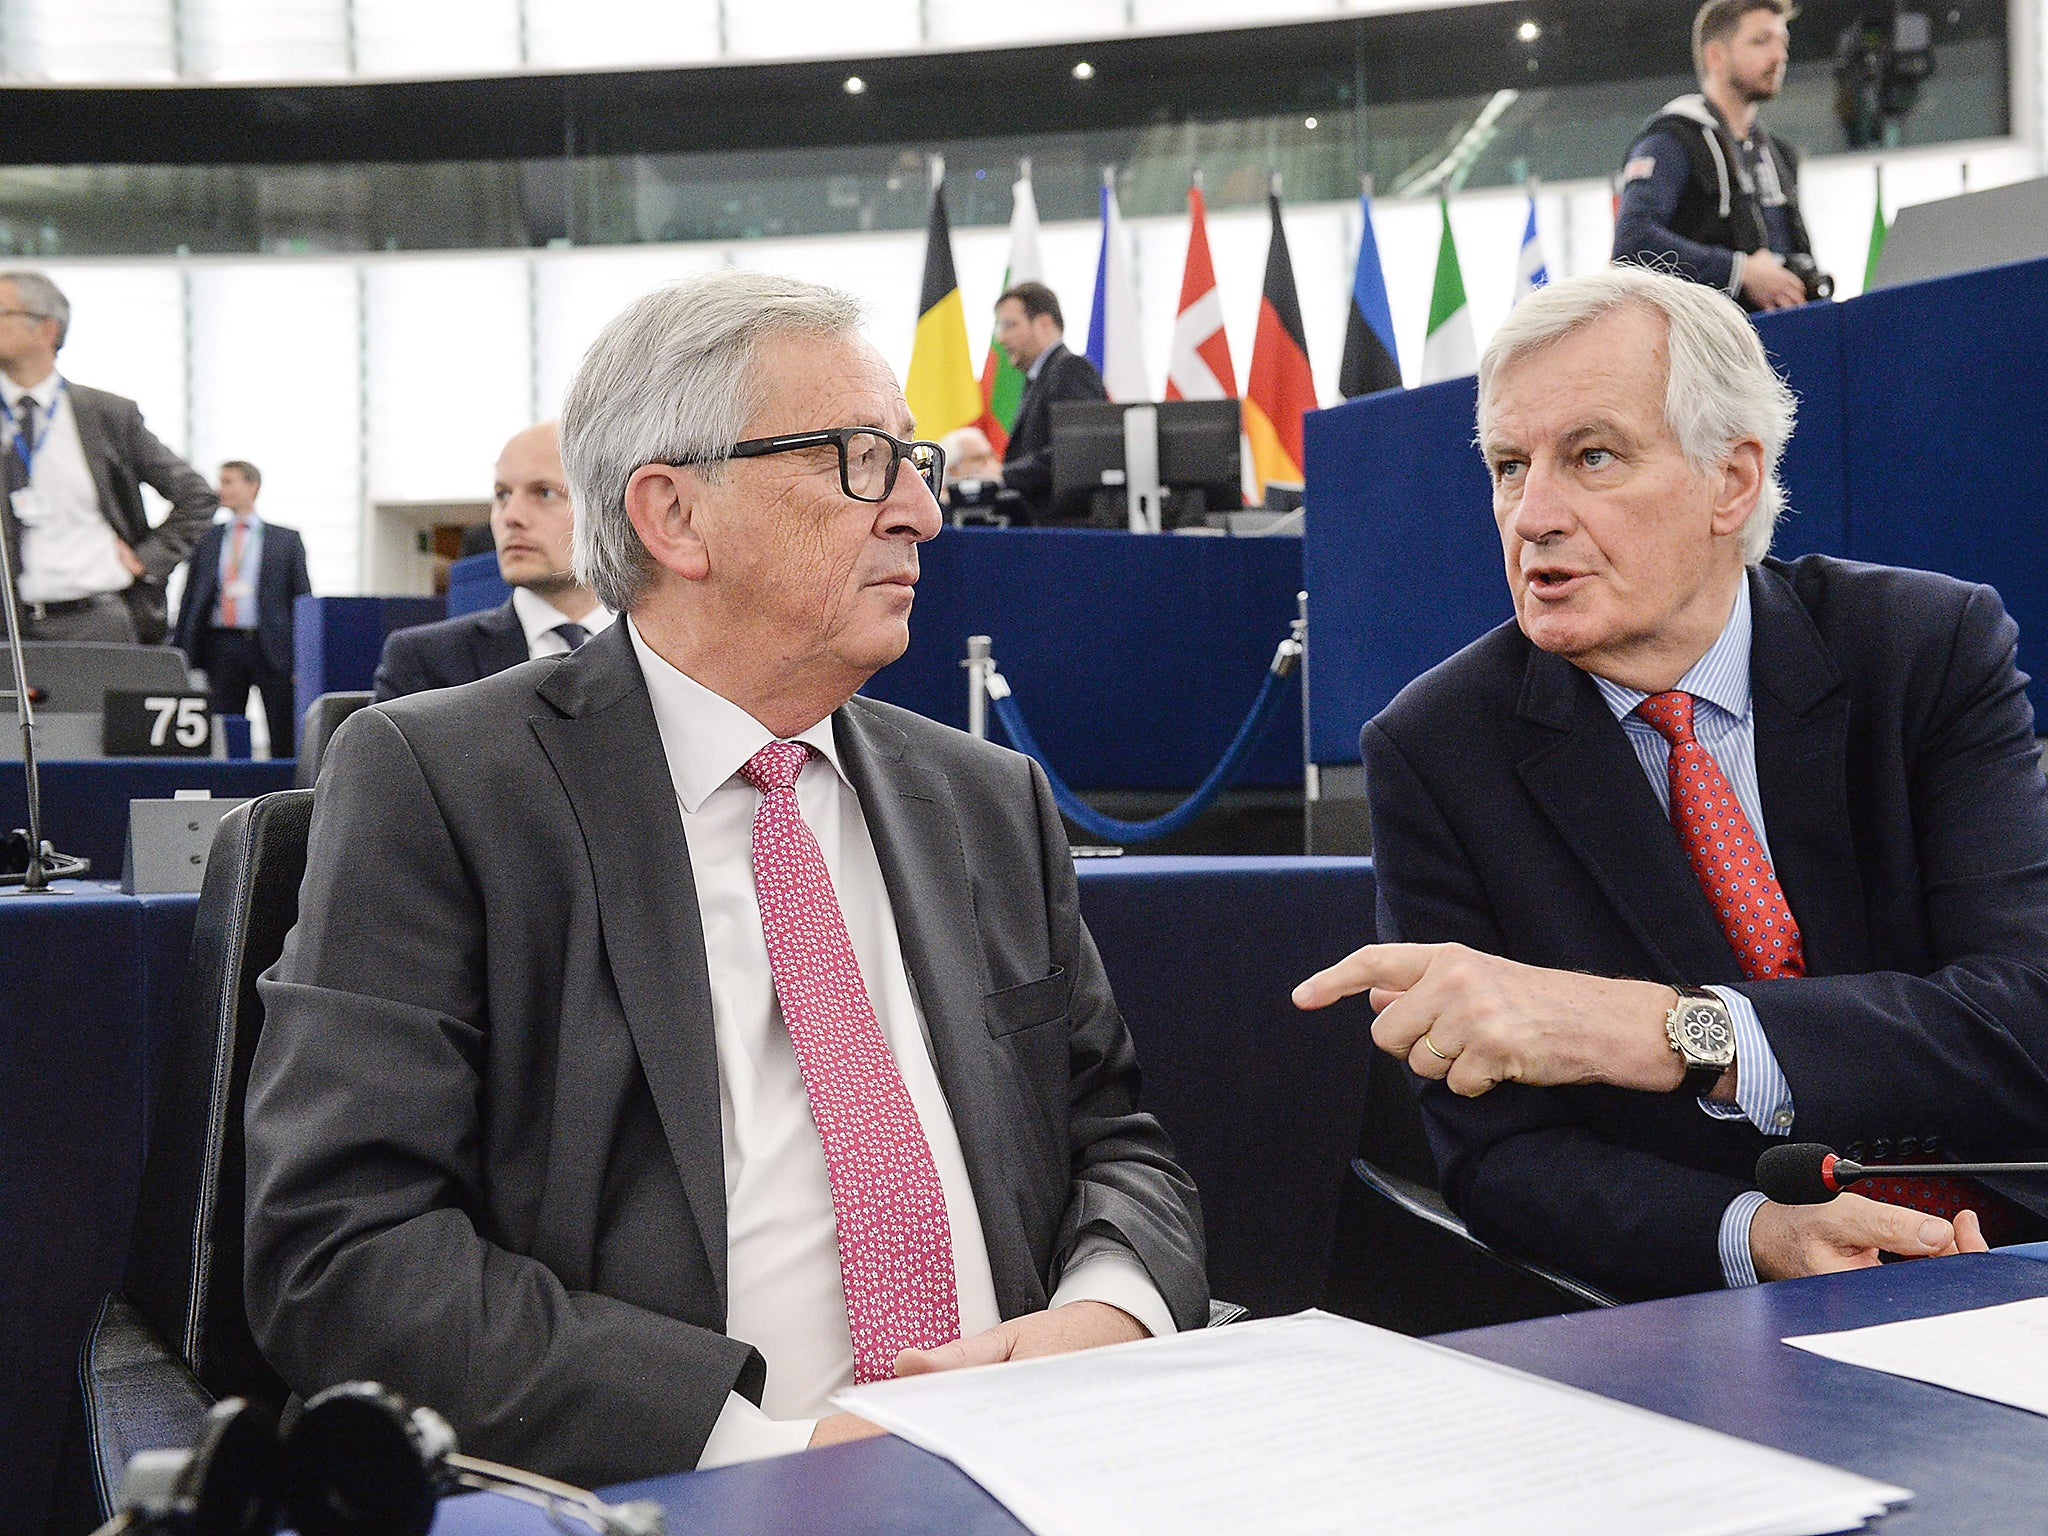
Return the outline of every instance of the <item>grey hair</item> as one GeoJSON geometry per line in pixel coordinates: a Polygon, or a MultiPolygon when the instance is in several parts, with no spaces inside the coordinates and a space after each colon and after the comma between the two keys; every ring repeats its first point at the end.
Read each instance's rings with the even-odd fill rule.
{"type": "Polygon", "coordinates": [[[724,476],[726,458],[761,405],[764,390],[756,361],[763,342],[779,336],[835,337],[857,335],[863,315],[856,300],[836,290],[794,279],[728,267],[681,281],[640,298],[607,324],[585,355],[569,386],[561,413],[561,453],[575,512],[574,567],[578,580],[613,611],[629,612],[650,589],[656,568],[625,510],[625,492],[632,475],[643,465],[696,463],[713,482],[724,476]]]}
{"type": "Polygon", "coordinates": [[[1478,426],[1484,440],[1495,381],[1505,367],[1580,330],[1616,310],[1638,305],[1663,315],[1667,326],[1668,371],[1662,412],[1690,466],[1703,475],[1718,468],[1735,442],[1754,437],[1763,445],[1764,483],[1757,503],[1739,534],[1744,563],[1754,565],[1767,556],[1786,498],[1778,470],[1796,418],[1797,399],[1772,366],[1752,323],[1724,293],[1675,276],[1625,264],[1555,282],[1521,300],[1489,342],[1478,369],[1478,426]]]}
{"type": "Polygon", "coordinates": [[[61,349],[67,337],[70,318],[70,304],[65,295],[49,277],[37,270],[0,271],[0,281],[14,283],[22,307],[37,317],[54,319],[58,324],[57,348],[61,349]]]}

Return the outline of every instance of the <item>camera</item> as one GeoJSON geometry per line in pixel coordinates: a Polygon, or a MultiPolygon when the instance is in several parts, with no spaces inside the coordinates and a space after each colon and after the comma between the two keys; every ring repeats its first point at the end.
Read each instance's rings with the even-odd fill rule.
{"type": "Polygon", "coordinates": [[[1832,299],[1835,286],[1832,276],[1821,271],[1812,255],[1804,252],[1790,254],[1784,258],[1786,267],[1804,284],[1807,302],[1832,299]]]}

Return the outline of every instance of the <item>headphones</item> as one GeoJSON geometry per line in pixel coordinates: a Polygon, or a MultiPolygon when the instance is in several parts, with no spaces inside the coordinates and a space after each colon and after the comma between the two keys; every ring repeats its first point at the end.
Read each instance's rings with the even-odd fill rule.
{"type": "Polygon", "coordinates": [[[241,1398],[224,1399],[210,1410],[192,1449],[142,1451],[131,1458],[123,1477],[119,1511],[93,1536],[267,1536],[282,1524],[304,1536],[427,1536],[440,1497],[469,1490],[492,1491],[544,1508],[559,1525],[565,1515],[580,1520],[599,1536],[664,1536],[661,1506],[648,1501],[610,1506],[583,1488],[461,1454],[449,1423],[431,1408],[410,1408],[402,1398],[375,1382],[348,1382],[329,1388],[309,1400],[288,1432],[281,1435],[267,1411],[241,1398]]]}

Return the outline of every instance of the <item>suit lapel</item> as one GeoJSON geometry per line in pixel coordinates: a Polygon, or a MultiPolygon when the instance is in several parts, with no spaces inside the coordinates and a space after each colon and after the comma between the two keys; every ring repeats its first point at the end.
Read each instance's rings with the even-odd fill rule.
{"type": "Polygon", "coordinates": [[[834,715],[835,737],[849,780],[857,793],[888,891],[905,963],[925,1021],[978,1209],[999,1298],[1032,1297],[1037,1283],[1010,1178],[1011,1161],[996,1129],[1008,1121],[1000,1109],[982,1000],[990,983],[981,963],[975,907],[954,793],[944,774],[908,759],[903,733],[856,697],[834,715]]]}
{"type": "Polygon", "coordinates": [[[548,671],[535,691],[554,710],[531,721],[576,814],[590,857],[607,960],[632,1037],[703,1243],[723,1313],[727,1303],[727,1223],[718,1070],[710,984],[689,855],[674,786],[645,684],[623,623],[618,623],[548,671]]]}
{"type": "Polygon", "coordinates": [[[105,430],[100,392],[72,384],[66,380],[65,396],[73,413],[82,451],[88,465],[103,516],[124,541],[137,542],[137,535],[122,522],[114,486],[115,459],[111,437],[105,430]]]}
{"type": "Polygon", "coordinates": [[[1620,725],[1601,698],[1591,678],[1565,660],[1531,647],[1517,716],[1537,729],[1532,747],[1517,765],[1523,784],[1646,950],[1662,965],[1664,976],[1694,983],[1741,981],[1741,969],[1666,817],[1662,812],[1620,725]]]}
{"type": "Polygon", "coordinates": [[[479,677],[494,675],[531,660],[524,628],[512,603],[508,602],[481,615],[472,637],[473,651],[479,677]]]}
{"type": "Polygon", "coordinates": [[[1766,566],[1750,574],[1754,623],[1751,670],[1758,780],[1771,859],[1800,932],[1809,974],[1858,974],[1874,967],[1866,914],[1854,873],[1859,867],[1848,808],[1846,759],[1850,706],[1840,672],[1788,582],[1766,566]]]}

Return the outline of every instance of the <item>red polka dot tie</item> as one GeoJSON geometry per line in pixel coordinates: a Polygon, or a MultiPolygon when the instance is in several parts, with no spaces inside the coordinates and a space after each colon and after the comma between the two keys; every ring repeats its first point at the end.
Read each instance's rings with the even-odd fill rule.
{"type": "Polygon", "coordinates": [[[1802,941],[1775,873],[1724,772],[1694,737],[1694,696],[1673,690],[1645,698],[1635,711],[1669,743],[1670,816],[1681,844],[1747,979],[1801,977],[1805,971],[1802,941]]]}
{"type": "MultiPolygon", "coordinates": [[[[1694,696],[1677,690],[1646,697],[1635,711],[1669,743],[1670,816],[1681,844],[1747,978],[1754,980],[1804,976],[1805,964],[1801,936],[1772,867],[1724,772],[1694,737],[1694,696]]],[[[1978,1211],[1988,1240],[2013,1226],[2014,1214],[2002,1199],[1969,1179],[1932,1176],[1866,1181],[1857,1190],[1869,1198],[1950,1218],[1965,1207],[1978,1211]]]]}
{"type": "Polygon", "coordinates": [[[775,987],[821,1140],[831,1189],[857,1384],[893,1377],[896,1353],[907,1348],[932,1348],[959,1338],[956,1280],[944,1193],[916,1110],[875,1016],[819,845],[801,814],[794,785],[812,749],[802,743],[777,741],[762,748],[740,771],[762,796],[752,829],[753,864],[760,910],[775,987]]]}

